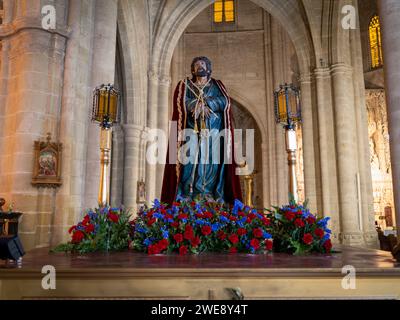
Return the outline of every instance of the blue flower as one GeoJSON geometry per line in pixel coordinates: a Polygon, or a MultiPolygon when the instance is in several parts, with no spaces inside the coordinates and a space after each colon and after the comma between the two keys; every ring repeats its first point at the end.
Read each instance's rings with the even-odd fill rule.
{"type": "Polygon", "coordinates": [[[212,224],[211,227],[213,232],[217,232],[220,228],[220,224],[216,223],[212,224]]]}
{"type": "Polygon", "coordinates": [[[153,206],[155,207],[153,208],[159,208],[161,205],[160,201],[157,199],[155,199],[154,202],[153,206]]]}
{"type": "Polygon", "coordinates": [[[162,235],[164,239],[168,239],[169,237],[169,233],[166,229],[165,231],[163,231],[162,235]]]}
{"type": "Polygon", "coordinates": [[[138,226],[135,228],[135,232],[136,231],[140,233],[146,233],[147,231],[145,228],[138,226]]]}
{"type": "Polygon", "coordinates": [[[263,235],[264,239],[271,239],[272,237],[272,235],[265,231],[264,230],[263,235]]]}
{"type": "Polygon", "coordinates": [[[158,219],[162,219],[164,216],[163,215],[159,213],[156,213],[152,216],[158,219]]]}
{"type": "Polygon", "coordinates": [[[197,219],[195,222],[196,225],[200,225],[200,226],[205,224],[205,222],[203,220],[197,219]]]}
{"type": "Polygon", "coordinates": [[[143,243],[145,245],[148,247],[149,246],[153,243],[152,242],[149,238],[146,238],[143,243]]]}
{"type": "Polygon", "coordinates": [[[89,218],[92,219],[93,219],[97,216],[96,213],[90,210],[88,213],[89,218]]]}
{"type": "Polygon", "coordinates": [[[247,217],[244,217],[241,219],[240,220],[241,223],[245,223],[247,221],[247,217]]]}
{"type": "Polygon", "coordinates": [[[229,219],[226,217],[221,215],[219,218],[222,222],[229,222],[229,219]]]}
{"type": "Polygon", "coordinates": [[[240,201],[237,199],[236,198],[234,202],[234,206],[233,210],[237,212],[239,210],[243,210],[244,206],[244,204],[240,201]]]}
{"type": "Polygon", "coordinates": [[[330,234],[326,234],[322,239],[321,241],[324,243],[326,241],[330,239],[330,234]]]}
{"type": "Polygon", "coordinates": [[[324,227],[322,228],[326,228],[329,220],[330,220],[330,217],[326,217],[317,222],[318,225],[324,227]]]}

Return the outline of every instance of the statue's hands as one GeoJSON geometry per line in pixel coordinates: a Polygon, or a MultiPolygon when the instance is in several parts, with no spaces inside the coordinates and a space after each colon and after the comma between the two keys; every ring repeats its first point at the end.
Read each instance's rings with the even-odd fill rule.
{"type": "Polygon", "coordinates": [[[196,119],[203,114],[204,111],[204,116],[205,118],[209,118],[211,114],[211,110],[210,109],[207,105],[203,104],[201,104],[193,110],[192,111],[192,116],[196,119]]]}

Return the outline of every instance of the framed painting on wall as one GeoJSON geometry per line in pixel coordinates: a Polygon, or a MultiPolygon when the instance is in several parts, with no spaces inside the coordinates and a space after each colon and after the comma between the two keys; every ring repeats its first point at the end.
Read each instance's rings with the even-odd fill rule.
{"type": "Polygon", "coordinates": [[[61,186],[62,182],[61,175],[61,163],[62,143],[51,142],[51,135],[52,134],[48,133],[46,141],[35,141],[34,144],[35,153],[34,154],[34,163],[32,185],[39,187],[55,188],[61,186]]]}

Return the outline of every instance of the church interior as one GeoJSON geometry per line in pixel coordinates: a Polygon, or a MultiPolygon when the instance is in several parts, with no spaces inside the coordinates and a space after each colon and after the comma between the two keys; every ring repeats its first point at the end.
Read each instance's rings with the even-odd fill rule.
{"type": "Polygon", "coordinates": [[[0,0],[0,198],[4,199],[0,208],[0,233],[3,237],[9,224],[7,214],[22,213],[17,219],[19,239],[26,253],[20,269],[0,266],[0,299],[68,297],[132,297],[162,299],[207,299],[228,297],[223,288],[238,286],[249,299],[277,298],[359,297],[400,299],[400,266],[396,259],[400,226],[400,99],[397,87],[400,80],[400,2],[395,0],[49,0],[0,0]],[[267,256],[241,258],[241,263],[218,256],[192,257],[179,261],[137,255],[126,257],[119,253],[113,258],[93,256],[106,264],[91,265],[86,259],[55,257],[47,254],[48,250],[69,239],[69,228],[83,218],[84,210],[98,207],[99,182],[106,173],[110,207],[123,206],[135,214],[144,206],[161,197],[165,165],[148,163],[146,156],[150,130],[157,129],[168,132],[173,111],[174,91],[180,80],[190,76],[192,58],[206,55],[212,62],[212,77],[223,81],[230,96],[235,129],[254,129],[254,172],[241,178],[241,187],[246,203],[260,210],[288,204],[289,200],[288,185],[295,179],[298,201],[307,201],[311,211],[330,219],[331,239],[334,247],[343,253],[338,259],[297,257],[284,266],[267,256]],[[296,127],[295,177],[289,172],[285,130],[276,122],[274,92],[283,84],[291,84],[300,91],[301,121],[296,127]],[[108,172],[104,173],[100,153],[102,138],[98,124],[92,121],[94,89],[102,84],[113,84],[118,92],[118,121],[113,125],[108,172]],[[57,292],[45,292],[36,284],[43,274],[36,272],[45,264],[59,264],[60,273],[57,292]],[[355,265],[359,273],[357,290],[345,290],[340,287],[342,262],[355,265]],[[43,173],[37,158],[46,160],[47,155],[57,168],[43,173]],[[105,275],[101,267],[118,270],[115,278],[105,275]],[[43,146],[57,148],[57,154],[40,152],[43,146]],[[233,270],[229,277],[224,272],[224,264],[233,270]],[[85,288],[79,289],[83,278],[88,279],[85,288]],[[50,180],[39,179],[47,175],[53,176],[50,180]],[[157,281],[157,294],[151,281],[157,281]],[[175,289],[169,289],[179,279],[175,289]]]}

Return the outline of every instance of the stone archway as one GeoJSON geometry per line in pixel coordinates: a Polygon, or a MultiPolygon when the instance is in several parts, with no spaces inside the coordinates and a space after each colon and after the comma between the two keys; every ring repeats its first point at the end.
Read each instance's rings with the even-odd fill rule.
{"type": "MultiPolygon", "coordinates": [[[[246,107],[233,98],[232,101],[232,110],[234,121],[235,129],[239,129],[243,131],[243,140],[246,136],[245,134],[246,130],[254,130],[254,174],[252,198],[253,204],[258,208],[264,208],[264,201],[263,161],[262,146],[262,133],[256,119],[246,107]]],[[[245,153],[247,141],[244,140],[243,153],[245,153]]],[[[242,188],[243,196],[245,193],[245,189],[243,184],[242,188]]]]}
{"type": "MultiPolygon", "coordinates": [[[[170,70],[173,53],[181,36],[190,22],[215,1],[209,0],[198,0],[181,2],[161,15],[164,17],[154,35],[153,49],[149,73],[148,127],[160,129],[166,131],[168,127],[168,109],[171,83],[170,70]],[[150,110],[158,112],[149,112],[150,110]]],[[[308,80],[310,67],[314,65],[315,57],[312,41],[303,13],[304,8],[301,3],[289,1],[259,0],[250,1],[270,13],[283,27],[287,32],[295,48],[296,55],[299,62],[299,71],[303,75],[302,87],[305,83],[304,90],[305,94],[303,103],[305,110],[304,114],[312,118],[312,110],[311,86],[308,80]]],[[[156,187],[161,185],[163,166],[160,165],[156,167],[147,164],[146,171],[146,176],[148,183],[148,200],[150,201],[161,191],[156,187]]],[[[309,175],[306,181],[316,181],[313,167],[315,154],[312,141],[304,151],[309,160],[305,161],[308,165],[305,169],[309,175]]],[[[313,122],[308,120],[304,122],[304,127],[310,130],[304,130],[304,140],[313,141],[313,122]]],[[[309,191],[312,196],[310,203],[316,208],[315,187],[310,185],[309,191]]],[[[263,144],[263,152],[267,152],[267,146],[263,144]]],[[[284,180],[280,179],[281,188],[284,180]]],[[[268,130],[262,130],[263,134],[268,130]]],[[[265,205],[271,205],[270,201],[265,205]]],[[[273,185],[268,188],[273,189],[273,185]]]]}

